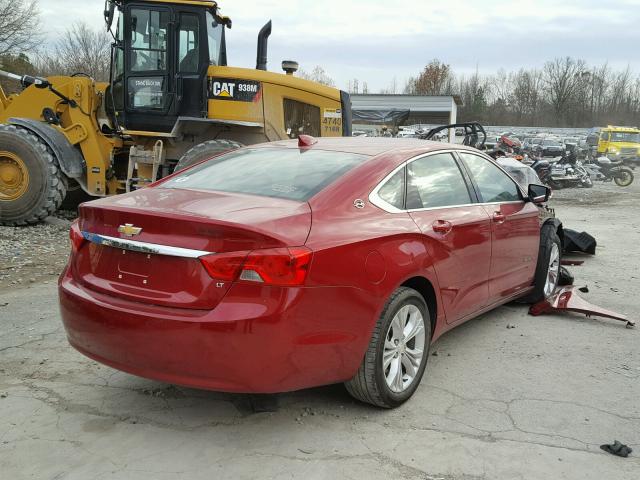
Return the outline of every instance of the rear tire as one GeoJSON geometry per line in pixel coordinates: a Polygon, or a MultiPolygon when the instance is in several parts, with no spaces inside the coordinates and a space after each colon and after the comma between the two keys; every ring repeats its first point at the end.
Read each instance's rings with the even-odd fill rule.
{"type": "Polygon", "coordinates": [[[374,328],[369,345],[361,365],[355,376],[345,384],[347,390],[355,399],[384,408],[394,408],[408,400],[419,386],[428,360],[431,335],[431,322],[428,308],[423,297],[416,291],[410,288],[402,287],[394,292],[387,302],[374,328]]]}
{"type": "Polygon", "coordinates": [[[176,166],[174,172],[182,170],[195,164],[208,159],[225,152],[235,150],[243,147],[243,144],[230,140],[209,140],[211,141],[206,141],[193,147],[185,153],[176,166]]]}
{"type": "Polygon", "coordinates": [[[617,185],[621,187],[625,187],[629,186],[633,183],[634,177],[632,170],[628,168],[622,168],[616,172],[615,171],[614,180],[617,185]]]}
{"type": "Polygon", "coordinates": [[[551,295],[559,284],[560,276],[560,267],[562,252],[562,245],[555,226],[551,225],[543,225],[541,231],[539,252],[536,270],[534,280],[534,289],[529,295],[521,300],[525,303],[536,303],[551,295]]]}
{"type": "Polygon", "coordinates": [[[66,195],[67,187],[67,179],[60,169],[58,161],[53,152],[42,139],[25,129],[11,125],[0,125],[0,225],[19,226],[37,223],[55,212],[60,206],[66,195]]]}

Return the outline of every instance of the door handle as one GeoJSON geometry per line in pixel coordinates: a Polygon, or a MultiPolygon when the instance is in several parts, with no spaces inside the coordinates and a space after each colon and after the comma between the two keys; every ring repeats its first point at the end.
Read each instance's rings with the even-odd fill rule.
{"type": "Polygon", "coordinates": [[[501,224],[505,222],[506,218],[506,216],[500,212],[495,211],[493,215],[493,221],[496,223],[501,224]]]}
{"type": "Polygon", "coordinates": [[[176,75],[176,96],[178,101],[181,101],[183,97],[183,79],[181,75],[176,75]]]}
{"type": "Polygon", "coordinates": [[[445,234],[449,233],[452,229],[453,225],[449,221],[441,220],[437,220],[432,224],[432,228],[434,232],[438,233],[445,234]]]}

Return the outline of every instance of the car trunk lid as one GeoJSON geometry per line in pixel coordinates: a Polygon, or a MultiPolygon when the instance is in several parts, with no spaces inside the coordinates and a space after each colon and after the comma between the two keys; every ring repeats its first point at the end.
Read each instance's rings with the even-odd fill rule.
{"type": "Polygon", "coordinates": [[[107,198],[85,204],[80,207],[79,228],[87,242],[76,254],[73,264],[74,274],[87,288],[136,301],[180,308],[212,309],[224,296],[232,283],[211,278],[198,257],[209,254],[304,245],[311,226],[311,212],[308,203],[257,196],[152,187],[120,196],[107,198]]]}

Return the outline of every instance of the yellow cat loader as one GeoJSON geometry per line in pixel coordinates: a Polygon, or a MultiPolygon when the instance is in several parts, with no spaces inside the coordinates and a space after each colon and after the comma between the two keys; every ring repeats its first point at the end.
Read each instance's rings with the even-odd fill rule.
{"type": "Polygon", "coordinates": [[[21,225],[36,223],[59,208],[68,192],[81,190],[94,197],[112,195],[140,188],[179,169],[221,152],[245,145],[297,137],[300,133],[315,136],[351,136],[351,107],[349,95],[345,92],[296,77],[297,62],[284,61],[282,74],[267,72],[267,44],[271,29],[271,21],[258,34],[257,64],[254,70],[227,66],[225,30],[232,27],[231,20],[220,13],[217,3],[209,0],[107,0],[105,15],[107,26],[114,36],[110,82],[101,84],[84,74],[43,78],[16,75],[0,71],[0,75],[20,82],[24,88],[20,94],[8,95],[0,88],[0,224],[21,225]],[[116,16],[118,20],[114,33],[113,26],[116,16]]]}

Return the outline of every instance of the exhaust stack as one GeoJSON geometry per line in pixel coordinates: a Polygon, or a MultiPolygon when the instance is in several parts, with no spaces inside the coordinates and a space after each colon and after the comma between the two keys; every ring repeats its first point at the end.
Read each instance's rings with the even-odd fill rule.
{"type": "Polygon", "coordinates": [[[263,26],[258,35],[257,58],[256,69],[266,71],[268,58],[267,52],[268,48],[268,39],[271,34],[272,28],[272,24],[271,20],[263,26]]]}

